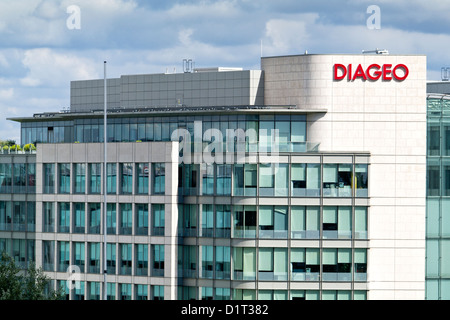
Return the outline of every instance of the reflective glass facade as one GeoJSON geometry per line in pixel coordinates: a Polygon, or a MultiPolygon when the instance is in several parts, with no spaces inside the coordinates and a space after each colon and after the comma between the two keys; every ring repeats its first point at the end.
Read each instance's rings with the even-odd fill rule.
{"type": "MultiPolygon", "coordinates": [[[[254,132],[255,136],[247,137],[247,151],[257,151],[257,141],[261,142],[260,150],[271,151],[271,143],[274,139],[273,134],[277,129],[279,142],[279,151],[305,151],[306,135],[306,115],[274,114],[261,115],[255,114],[246,114],[182,116],[136,117],[118,116],[113,113],[108,116],[108,142],[162,141],[171,141],[175,130],[185,128],[194,139],[195,131],[199,129],[200,139],[205,142],[211,141],[206,132],[211,129],[219,130],[222,135],[224,144],[227,140],[227,130],[234,132],[241,129],[245,132],[254,132]]],[[[75,119],[68,121],[47,121],[43,118],[38,118],[32,122],[23,122],[21,128],[21,144],[34,143],[75,143],[104,142],[103,117],[94,118],[91,114],[89,118],[75,119]]],[[[74,117],[67,114],[61,118],[74,117]]],[[[175,140],[179,139],[177,134],[175,140]]]]}
{"type": "Polygon", "coordinates": [[[446,300],[450,299],[450,246],[449,248],[450,240],[450,175],[450,101],[448,96],[429,96],[427,102],[427,194],[426,265],[426,298],[430,300],[446,300]]]}

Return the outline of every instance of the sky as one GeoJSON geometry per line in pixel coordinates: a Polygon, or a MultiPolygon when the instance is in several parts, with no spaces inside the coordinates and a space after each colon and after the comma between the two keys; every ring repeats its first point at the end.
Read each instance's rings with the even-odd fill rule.
{"type": "Polygon", "coordinates": [[[0,140],[12,139],[20,143],[20,124],[6,119],[17,117],[31,117],[34,113],[62,111],[70,107],[70,80],[103,79],[104,61],[107,61],[107,76],[112,78],[127,74],[182,72],[183,59],[192,59],[197,67],[238,67],[246,69],[260,69],[260,57],[309,53],[359,54],[363,50],[386,49],[392,54],[423,54],[427,56],[428,80],[440,80],[442,67],[450,67],[450,1],[446,0],[276,0],[162,0],[0,0],[0,140]]]}

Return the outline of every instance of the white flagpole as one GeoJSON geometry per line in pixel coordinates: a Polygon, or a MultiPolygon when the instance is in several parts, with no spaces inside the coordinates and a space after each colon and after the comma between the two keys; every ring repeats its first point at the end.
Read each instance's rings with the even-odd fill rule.
{"type": "Polygon", "coordinates": [[[107,256],[107,221],[106,217],[107,213],[107,181],[106,177],[107,173],[107,86],[106,65],[106,61],[104,61],[104,159],[103,182],[103,192],[104,196],[103,215],[103,233],[104,237],[103,242],[103,272],[104,276],[103,293],[103,300],[107,300],[107,260],[106,262],[107,256]]]}

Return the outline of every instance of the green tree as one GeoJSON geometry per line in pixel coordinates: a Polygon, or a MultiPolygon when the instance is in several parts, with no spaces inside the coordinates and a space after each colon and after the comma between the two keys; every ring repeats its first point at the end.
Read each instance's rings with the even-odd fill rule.
{"type": "Polygon", "coordinates": [[[31,263],[27,270],[22,270],[17,267],[13,259],[3,251],[0,261],[0,300],[61,300],[65,297],[62,288],[61,288],[56,291],[51,289],[47,290],[51,281],[49,277],[44,274],[42,268],[36,268],[35,264],[31,263]]]}

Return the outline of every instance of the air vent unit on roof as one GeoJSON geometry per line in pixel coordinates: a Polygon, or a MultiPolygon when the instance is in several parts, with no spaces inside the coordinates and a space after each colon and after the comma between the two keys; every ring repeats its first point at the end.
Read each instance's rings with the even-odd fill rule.
{"type": "Polygon", "coordinates": [[[362,53],[365,54],[371,53],[380,54],[389,54],[388,50],[384,49],[378,49],[378,48],[375,50],[363,50],[362,53]]]}
{"type": "Polygon", "coordinates": [[[441,80],[444,81],[449,81],[450,77],[450,67],[442,67],[441,70],[441,80]]]}
{"type": "Polygon", "coordinates": [[[195,64],[192,59],[183,59],[183,72],[186,73],[193,73],[194,71],[194,66],[195,64]]]}

